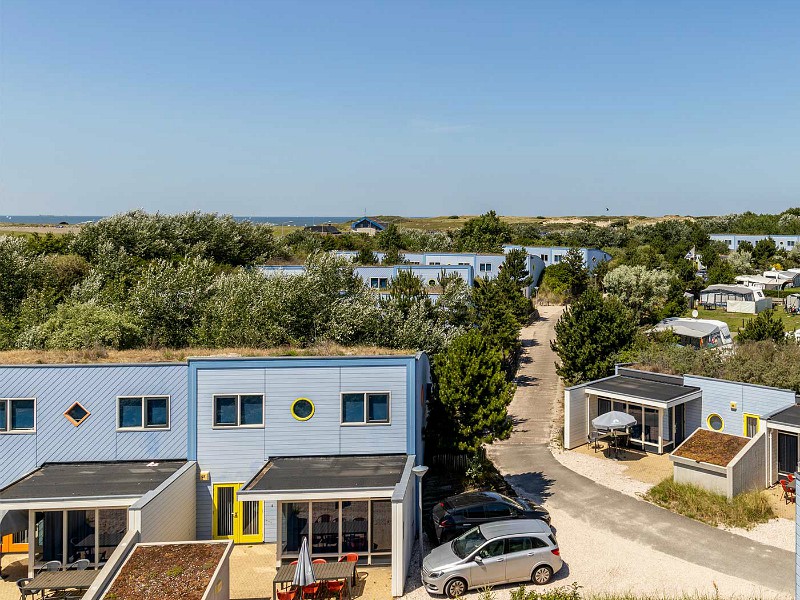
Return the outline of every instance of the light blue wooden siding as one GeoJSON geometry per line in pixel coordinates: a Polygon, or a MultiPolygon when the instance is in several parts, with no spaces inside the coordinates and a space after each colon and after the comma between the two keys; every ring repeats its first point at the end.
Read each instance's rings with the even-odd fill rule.
{"type": "Polygon", "coordinates": [[[23,475],[34,470],[37,466],[36,453],[36,436],[27,434],[13,435],[0,435],[0,472],[0,489],[11,483],[23,475]]]}
{"type": "Polygon", "coordinates": [[[78,365],[74,366],[16,366],[0,367],[0,397],[36,397],[36,434],[0,435],[0,454],[5,458],[0,463],[0,485],[5,485],[46,462],[104,461],[125,460],[178,459],[187,457],[187,367],[183,365],[78,365]],[[171,428],[167,430],[139,432],[116,432],[116,410],[117,396],[170,395],[171,428]],[[77,428],[63,416],[76,400],[92,414],[77,428]]]}
{"type": "Polygon", "coordinates": [[[544,261],[537,255],[528,255],[528,269],[532,282],[532,287],[537,287],[539,284],[544,271],[545,265],[544,261]]]}
{"type": "Polygon", "coordinates": [[[661,435],[664,442],[670,441],[673,439],[672,430],[672,420],[670,417],[671,411],[664,409],[661,416],[661,435]]]}
{"type": "MultiPolygon", "coordinates": [[[[210,481],[199,481],[197,489],[198,535],[201,539],[211,537],[213,483],[245,483],[253,477],[270,457],[285,456],[365,454],[407,454],[407,405],[414,400],[413,390],[408,390],[409,357],[387,358],[396,364],[389,365],[349,366],[331,359],[330,366],[303,366],[300,359],[290,366],[263,366],[241,367],[234,362],[229,368],[203,368],[202,361],[198,362],[196,390],[197,400],[197,459],[200,470],[209,472],[210,481]],[[213,429],[212,396],[226,393],[259,393],[265,395],[265,427],[257,429],[213,429]],[[348,391],[388,391],[391,395],[391,425],[341,426],[341,393],[348,391]],[[311,399],[315,406],[314,416],[304,423],[291,416],[291,405],[299,396],[311,399]]],[[[276,521],[275,504],[264,504],[265,541],[274,541],[276,521]]]]}
{"type": "Polygon", "coordinates": [[[790,390],[779,389],[687,375],[683,378],[685,385],[700,387],[702,391],[702,405],[701,426],[708,429],[707,420],[709,415],[715,413],[720,415],[724,422],[724,432],[736,435],[744,435],[744,413],[753,414],[761,417],[779,410],[792,406],[795,402],[795,393],[790,390]],[[731,408],[731,402],[736,404],[735,410],[731,408]]]}
{"type": "Polygon", "coordinates": [[[709,236],[712,240],[725,242],[729,249],[733,250],[737,249],[739,244],[744,241],[747,241],[754,245],[759,241],[768,238],[772,238],[778,248],[782,248],[790,250],[796,246],[800,245],[800,236],[794,235],[744,235],[725,233],[727,234],[712,234],[709,236]]]}
{"type": "Polygon", "coordinates": [[[368,287],[370,284],[370,279],[374,277],[379,278],[385,278],[388,280],[392,280],[394,273],[394,266],[363,266],[354,268],[355,274],[359,276],[368,287]]]}
{"type": "Polygon", "coordinates": [[[702,399],[696,399],[685,403],[685,437],[687,437],[698,428],[703,426],[702,411],[702,399]]]}

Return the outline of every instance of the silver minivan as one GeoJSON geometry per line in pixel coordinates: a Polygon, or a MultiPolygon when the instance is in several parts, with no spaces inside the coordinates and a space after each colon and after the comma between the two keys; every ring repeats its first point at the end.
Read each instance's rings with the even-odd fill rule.
{"type": "Polygon", "coordinates": [[[563,565],[555,536],[550,526],[541,520],[520,519],[483,524],[471,529],[452,541],[432,550],[423,560],[422,577],[423,583],[429,593],[440,594],[453,598],[463,595],[467,590],[484,586],[525,581],[531,581],[536,584],[546,584],[563,565]]]}

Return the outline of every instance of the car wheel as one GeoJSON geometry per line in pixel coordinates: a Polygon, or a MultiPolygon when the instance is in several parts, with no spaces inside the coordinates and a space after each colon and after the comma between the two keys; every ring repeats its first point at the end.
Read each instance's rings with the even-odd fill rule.
{"type": "Polygon", "coordinates": [[[543,585],[548,583],[552,577],[553,571],[548,565],[542,565],[535,568],[532,574],[531,578],[533,583],[537,585],[543,585]]]}
{"type": "Polygon", "coordinates": [[[444,589],[446,595],[450,598],[458,598],[464,595],[467,591],[467,585],[466,581],[460,578],[457,578],[452,580],[447,583],[444,589]]]}

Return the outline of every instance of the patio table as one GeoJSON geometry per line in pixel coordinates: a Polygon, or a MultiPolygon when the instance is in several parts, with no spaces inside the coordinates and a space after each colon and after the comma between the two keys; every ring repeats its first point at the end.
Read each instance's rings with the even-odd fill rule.
{"type": "MultiPolygon", "coordinates": [[[[329,563],[312,564],[312,568],[316,582],[344,580],[347,593],[348,600],[352,600],[352,591],[350,583],[355,577],[356,571],[356,562],[333,562],[329,563]]],[[[273,582],[273,598],[277,597],[278,584],[292,584],[295,575],[296,565],[284,565],[279,567],[273,582]]]]}
{"type": "Polygon", "coordinates": [[[84,570],[82,571],[73,570],[69,571],[47,571],[35,576],[33,580],[24,585],[23,590],[27,591],[42,592],[49,590],[57,590],[61,591],[70,589],[87,590],[91,585],[99,574],[98,570],[84,570]]]}

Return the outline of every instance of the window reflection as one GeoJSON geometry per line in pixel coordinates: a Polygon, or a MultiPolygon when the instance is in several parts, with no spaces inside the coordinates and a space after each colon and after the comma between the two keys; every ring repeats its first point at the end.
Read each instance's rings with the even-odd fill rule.
{"type": "Polygon", "coordinates": [[[313,502],[313,519],[311,547],[312,553],[320,554],[323,553],[338,553],[339,525],[338,502],[335,501],[331,502],[313,502]]]}
{"type": "Polygon", "coordinates": [[[282,504],[282,548],[283,552],[298,552],[300,548],[303,536],[308,534],[309,502],[286,502],[282,504]]]}
{"type": "Polygon", "coordinates": [[[368,514],[368,501],[342,501],[342,552],[366,552],[368,548],[367,538],[368,530],[367,522],[368,514]]]}

